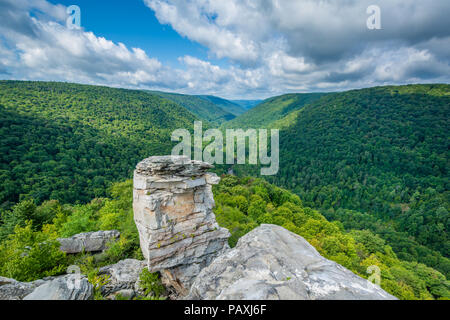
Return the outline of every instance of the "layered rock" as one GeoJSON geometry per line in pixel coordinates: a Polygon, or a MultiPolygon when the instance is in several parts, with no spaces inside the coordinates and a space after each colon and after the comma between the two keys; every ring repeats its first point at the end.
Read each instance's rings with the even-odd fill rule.
{"type": "Polygon", "coordinates": [[[147,262],[133,259],[124,259],[115,264],[103,267],[99,269],[99,275],[109,275],[109,282],[101,288],[102,295],[112,299],[118,294],[130,298],[143,293],[139,287],[139,280],[142,270],[147,266],[147,262]]]}
{"type": "Polygon", "coordinates": [[[90,232],[77,234],[69,238],[60,238],[57,240],[61,243],[60,250],[70,254],[74,254],[82,252],[99,252],[107,249],[107,245],[109,242],[119,238],[120,232],[116,230],[111,230],[109,231],[104,231],[90,232]]]}
{"type": "Polygon", "coordinates": [[[134,173],[134,185],[133,202],[134,218],[139,231],[141,248],[144,256],[148,261],[148,267],[151,272],[160,271],[165,285],[174,288],[178,294],[185,295],[195,276],[217,256],[228,248],[227,240],[230,234],[227,230],[218,226],[213,212],[214,202],[212,191],[212,185],[218,183],[220,179],[217,175],[206,172],[213,167],[206,162],[194,161],[182,156],[149,157],[138,164],[134,173]]]}
{"type": "Polygon", "coordinates": [[[236,247],[218,257],[207,267],[202,270],[194,282],[186,299],[251,300],[255,299],[268,300],[364,300],[372,300],[397,299],[379,287],[353,273],[342,266],[323,257],[303,238],[279,226],[271,225],[262,225],[241,238],[236,247]]]}
{"type": "Polygon", "coordinates": [[[26,296],[31,293],[39,286],[45,283],[44,279],[31,282],[20,282],[10,278],[0,277],[0,300],[22,300],[26,296]]]}
{"type": "Polygon", "coordinates": [[[33,290],[30,294],[26,295],[22,300],[89,300],[93,298],[93,287],[83,275],[77,274],[70,274],[51,279],[44,282],[33,290]]]}

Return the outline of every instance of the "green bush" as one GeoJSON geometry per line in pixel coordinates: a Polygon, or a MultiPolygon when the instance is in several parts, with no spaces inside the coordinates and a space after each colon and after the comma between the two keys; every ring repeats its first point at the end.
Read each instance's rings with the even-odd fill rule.
{"type": "Polygon", "coordinates": [[[64,273],[67,266],[66,254],[59,250],[60,244],[55,239],[55,234],[49,231],[33,231],[31,221],[27,221],[25,227],[16,226],[13,233],[0,246],[0,275],[20,281],[31,281],[43,278],[49,276],[58,275],[64,273]]]}
{"type": "Polygon", "coordinates": [[[157,299],[165,292],[165,288],[160,281],[158,273],[151,273],[147,270],[149,269],[144,269],[140,275],[140,278],[139,283],[140,287],[144,292],[145,296],[147,297],[151,296],[156,298],[157,299]]]}

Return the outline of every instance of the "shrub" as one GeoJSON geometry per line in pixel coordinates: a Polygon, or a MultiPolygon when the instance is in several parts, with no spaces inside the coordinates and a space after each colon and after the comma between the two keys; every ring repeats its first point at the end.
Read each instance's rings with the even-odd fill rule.
{"type": "Polygon", "coordinates": [[[165,291],[165,287],[162,284],[159,277],[158,273],[152,273],[147,270],[149,269],[144,269],[140,275],[140,277],[139,284],[141,289],[143,290],[146,297],[152,296],[158,299],[165,291]]]}
{"type": "Polygon", "coordinates": [[[0,246],[0,275],[20,281],[31,281],[64,273],[67,266],[66,254],[59,250],[60,244],[54,238],[54,234],[46,232],[41,232],[33,231],[31,221],[27,221],[25,227],[16,226],[13,233],[0,246]]]}

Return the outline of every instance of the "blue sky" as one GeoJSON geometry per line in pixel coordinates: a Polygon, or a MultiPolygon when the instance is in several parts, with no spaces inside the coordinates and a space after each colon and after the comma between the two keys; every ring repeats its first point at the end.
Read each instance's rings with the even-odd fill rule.
{"type": "Polygon", "coordinates": [[[382,85],[421,83],[450,83],[450,0],[377,0],[379,28],[369,28],[374,13],[369,8],[374,4],[373,0],[322,1],[312,0],[281,1],[277,0],[79,0],[0,0],[0,79],[61,81],[129,88],[158,90],[191,94],[209,94],[231,99],[260,99],[291,92],[311,92],[338,91],[382,85]],[[66,8],[70,5],[78,5],[81,10],[81,29],[68,28],[66,8]]]}
{"type": "MultiPolygon", "coordinates": [[[[208,49],[197,43],[179,35],[170,25],[164,25],[160,23],[155,16],[154,12],[147,7],[142,0],[70,0],[58,1],[52,0],[50,3],[66,5],[64,6],[77,5],[80,7],[82,15],[82,25],[85,30],[94,32],[97,36],[101,36],[116,42],[121,42],[130,47],[139,47],[143,49],[151,55],[156,57],[162,62],[174,67],[182,67],[177,58],[182,55],[189,55],[198,57],[202,59],[208,59],[208,49]]],[[[214,63],[220,63],[222,66],[226,62],[213,59],[214,63]]]]}

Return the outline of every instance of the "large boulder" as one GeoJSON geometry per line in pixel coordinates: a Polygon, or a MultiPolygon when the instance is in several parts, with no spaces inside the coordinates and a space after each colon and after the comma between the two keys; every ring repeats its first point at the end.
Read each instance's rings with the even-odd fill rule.
{"type": "Polygon", "coordinates": [[[30,282],[20,282],[10,278],[0,277],[0,300],[22,300],[26,296],[32,292],[39,286],[45,283],[45,281],[41,280],[30,282]]]}
{"type": "Polygon", "coordinates": [[[273,225],[261,225],[240,239],[235,247],[217,258],[208,266],[201,271],[195,280],[186,299],[251,300],[255,299],[268,300],[288,299],[303,300],[316,300],[320,299],[339,300],[370,300],[397,299],[379,287],[353,273],[342,266],[323,257],[303,238],[279,226],[273,225]]]}
{"type": "Polygon", "coordinates": [[[143,254],[147,261],[150,272],[161,271],[163,283],[180,295],[186,295],[195,276],[218,255],[228,248],[227,240],[230,234],[227,229],[221,228],[217,223],[212,209],[215,205],[212,192],[212,185],[218,183],[220,179],[217,175],[205,172],[212,167],[209,163],[191,160],[184,156],[149,157],[138,164],[134,173],[134,180],[133,203],[134,217],[140,237],[140,243],[143,254]]]}
{"type": "Polygon", "coordinates": [[[120,236],[120,232],[116,230],[112,230],[108,231],[104,231],[90,232],[77,234],[69,238],[60,238],[57,240],[61,243],[60,250],[70,254],[74,254],[82,252],[99,252],[107,249],[107,244],[111,241],[116,239],[120,236]]]}
{"type": "Polygon", "coordinates": [[[23,300],[89,300],[93,298],[93,287],[84,276],[77,274],[71,274],[59,277],[58,277],[48,281],[34,289],[31,293],[24,297],[23,300]]]}
{"type": "Polygon", "coordinates": [[[100,268],[99,273],[101,275],[109,275],[109,282],[102,287],[102,295],[113,298],[117,293],[124,295],[125,292],[129,297],[134,297],[135,295],[142,294],[139,287],[139,278],[142,271],[147,265],[146,261],[142,261],[133,259],[127,259],[118,262],[118,263],[100,268]]]}

